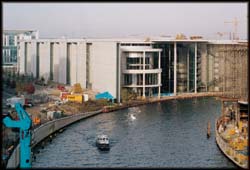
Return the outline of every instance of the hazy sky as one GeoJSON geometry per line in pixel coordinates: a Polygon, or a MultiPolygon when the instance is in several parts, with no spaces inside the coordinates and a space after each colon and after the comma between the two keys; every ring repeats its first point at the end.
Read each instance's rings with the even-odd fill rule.
{"type": "MultiPolygon", "coordinates": [[[[238,34],[242,39],[247,39],[247,16],[248,18],[247,3],[240,3],[3,3],[3,23],[4,29],[35,29],[39,30],[41,38],[49,38],[65,36],[78,38],[85,37],[117,37],[133,35],[149,36],[170,35],[174,36],[178,33],[183,33],[188,36],[193,35],[201,35],[207,38],[218,38],[217,32],[233,32],[233,24],[224,24],[224,21],[230,21],[237,17],[239,21],[238,28],[238,34]]],[[[229,37],[227,34],[225,38],[229,37]]]]}

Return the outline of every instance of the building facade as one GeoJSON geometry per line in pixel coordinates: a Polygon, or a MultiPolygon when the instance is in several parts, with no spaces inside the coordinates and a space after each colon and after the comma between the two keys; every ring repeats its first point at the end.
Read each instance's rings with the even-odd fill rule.
{"type": "Polygon", "coordinates": [[[238,41],[215,41],[198,39],[194,40],[154,39],[149,40],[137,39],[38,39],[36,40],[24,40],[20,41],[19,60],[18,64],[20,73],[25,74],[33,74],[34,77],[39,78],[43,77],[48,80],[71,85],[75,83],[80,83],[82,87],[101,92],[108,91],[119,101],[122,97],[121,92],[125,89],[132,91],[139,96],[145,97],[162,96],[171,94],[176,95],[183,93],[212,92],[223,92],[226,94],[232,94],[236,96],[247,96],[248,90],[247,83],[247,55],[248,49],[246,43],[238,41]]]}
{"type": "Polygon", "coordinates": [[[2,48],[3,46],[2,57],[2,65],[3,69],[7,70],[9,69],[15,71],[16,71],[17,67],[18,48],[18,44],[20,40],[26,40],[37,39],[39,38],[39,34],[38,31],[34,30],[4,30],[3,33],[2,48]]]}

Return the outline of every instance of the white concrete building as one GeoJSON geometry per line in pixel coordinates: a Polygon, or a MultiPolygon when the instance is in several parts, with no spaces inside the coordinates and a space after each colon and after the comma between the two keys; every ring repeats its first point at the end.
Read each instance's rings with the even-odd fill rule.
{"type": "MultiPolygon", "coordinates": [[[[223,76],[235,75],[230,67],[233,63],[232,57],[229,51],[237,48],[244,52],[235,54],[243,59],[247,59],[247,48],[239,41],[215,41],[198,39],[196,40],[186,40],[164,39],[157,38],[149,40],[139,39],[48,39],[26,40],[20,41],[19,58],[18,64],[20,73],[28,74],[32,74],[37,78],[43,77],[48,80],[52,80],[60,83],[72,85],[79,82],[83,88],[87,88],[100,92],[109,91],[119,102],[121,98],[121,93],[124,88],[135,92],[138,96],[147,97],[168,95],[170,94],[177,95],[180,93],[193,93],[211,91],[219,91],[228,92],[231,90],[226,86],[233,86],[229,79],[222,81],[223,76]],[[224,68],[223,63],[225,56],[229,56],[230,60],[224,68]],[[228,51],[228,55],[224,55],[220,52],[222,47],[228,51]],[[218,67],[219,64],[223,67],[218,67]]],[[[235,79],[243,80],[245,72],[242,68],[242,73],[235,77],[235,79]]],[[[246,69],[247,65],[243,64],[246,69]]]]}

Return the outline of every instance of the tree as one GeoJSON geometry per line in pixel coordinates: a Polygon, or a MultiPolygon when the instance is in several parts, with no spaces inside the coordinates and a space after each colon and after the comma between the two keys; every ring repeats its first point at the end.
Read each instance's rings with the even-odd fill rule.
{"type": "Polygon", "coordinates": [[[11,74],[8,70],[7,75],[8,76],[6,77],[11,78],[11,74]]]}
{"type": "Polygon", "coordinates": [[[30,78],[32,82],[34,81],[34,77],[33,73],[31,73],[31,77],[30,78]]]}
{"type": "Polygon", "coordinates": [[[15,80],[16,76],[15,70],[12,75],[12,76],[15,80]]]}
{"type": "Polygon", "coordinates": [[[24,84],[20,82],[19,81],[16,85],[16,93],[19,93],[24,92],[25,88],[24,90],[24,84]]]}
{"type": "Polygon", "coordinates": [[[20,78],[20,72],[18,70],[17,74],[17,78],[20,78]]]}
{"type": "Polygon", "coordinates": [[[16,88],[16,82],[17,81],[13,80],[11,81],[10,82],[10,87],[12,88],[16,88]]]}
{"type": "Polygon", "coordinates": [[[25,77],[22,73],[21,77],[21,81],[24,82],[25,78],[25,77]]]}
{"type": "Polygon", "coordinates": [[[73,93],[82,93],[83,91],[81,87],[80,83],[76,83],[75,85],[74,83],[73,89],[73,93]]]}
{"type": "Polygon", "coordinates": [[[10,85],[10,79],[11,78],[7,77],[6,84],[7,87],[11,86],[10,85]]]}
{"type": "Polygon", "coordinates": [[[123,101],[127,101],[128,99],[128,89],[127,88],[123,88],[121,93],[121,97],[123,101]]]}
{"type": "Polygon", "coordinates": [[[29,94],[33,94],[35,92],[35,88],[33,84],[31,83],[29,83],[29,84],[25,86],[25,91],[29,94]]]}
{"type": "Polygon", "coordinates": [[[137,98],[137,93],[132,90],[133,89],[123,88],[121,94],[122,100],[125,101],[133,100],[137,98]]]}
{"type": "Polygon", "coordinates": [[[42,86],[43,85],[45,85],[45,82],[44,84],[45,80],[44,77],[41,77],[42,86]]]}

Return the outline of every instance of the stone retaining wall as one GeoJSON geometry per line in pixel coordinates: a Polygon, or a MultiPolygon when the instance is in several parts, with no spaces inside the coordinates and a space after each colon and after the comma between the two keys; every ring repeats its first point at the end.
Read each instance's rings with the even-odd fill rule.
{"type": "MultiPolygon", "coordinates": [[[[80,120],[88,117],[93,116],[97,114],[102,112],[102,110],[98,110],[98,111],[82,113],[62,118],[47,122],[48,123],[43,124],[32,131],[31,147],[33,148],[35,146],[40,142],[51,134],[73,123],[80,120]]],[[[18,144],[17,146],[10,157],[7,164],[7,168],[15,168],[19,166],[20,160],[20,155],[19,157],[20,149],[20,145],[18,144]]]]}

